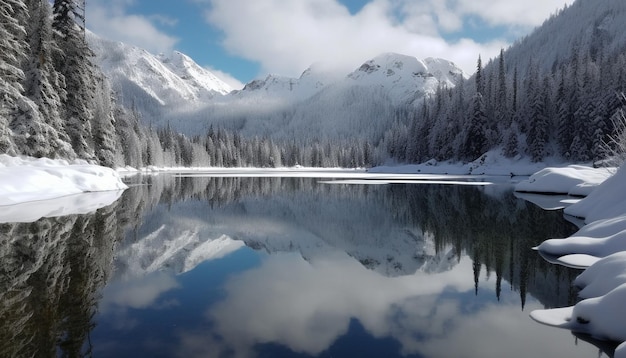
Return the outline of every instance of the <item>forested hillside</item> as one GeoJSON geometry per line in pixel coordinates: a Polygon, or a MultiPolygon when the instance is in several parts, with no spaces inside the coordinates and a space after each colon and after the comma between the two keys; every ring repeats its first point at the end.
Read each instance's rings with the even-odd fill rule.
{"type": "Polygon", "coordinates": [[[0,61],[0,90],[2,94],[0,110],[0,152],[15,155],[72,159],[79,158],[109,166],[123,163],[120,145],[121,138],[116,131],[116,125],[123,125],[126,118],[122,114],[123,110],[117,108],[105,77],[91,61],[92,53],[85,41],[82,11],[73,0],[56,0],[52,8],[48,0],[8,0],[0,2],[0,61]],[[114,117],[116,111],[121,115],[114,117]]]}
{"type": "Polygon", "coordinates": [[[411,109],[408,116],[386,135],[388,152],[399,161],[420,162],[434,158],[438,160],[451,159],[474,160],[491,149],[500,148],[506,157],[529,156],[534,161],[541,161],[549,156],[575,161],[599,160],[606,156],[606,145],[620,116],[620,109],[626,104],[619,100],[626,86],[626,32],[622,26],[626,21],[626,2],[619,0],[594,1],[590,0],[579,0],[572,5],[555,14],[531,34],[519,41],[483,67],[480,57],[477,62],[477,70],[473,77],[453,89],[443,89],[420,110],[411,109]]]}

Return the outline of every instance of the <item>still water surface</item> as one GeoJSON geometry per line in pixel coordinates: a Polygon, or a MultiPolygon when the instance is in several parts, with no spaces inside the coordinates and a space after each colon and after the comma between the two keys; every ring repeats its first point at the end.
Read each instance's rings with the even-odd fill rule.
{"type": "Polygon", "coordinates": [[[91,214],[42,219],[34,223],[0,223],[0,356],[191,357],[597,357],[604,354],[596,346],[565,331],[538,325],[527,316],[532,309],[570,305],[577,301],[571,282],[579,272],[547,264],[530,248],[549,237],[565,237],[577,229],[558,212],[549,212],[514,196],[511,184],[480,186],[399,183],[383,185],[345,184],[312,178],[188,177],[164,175],[132,178],[134,185],[116,202],[91,214]]]}

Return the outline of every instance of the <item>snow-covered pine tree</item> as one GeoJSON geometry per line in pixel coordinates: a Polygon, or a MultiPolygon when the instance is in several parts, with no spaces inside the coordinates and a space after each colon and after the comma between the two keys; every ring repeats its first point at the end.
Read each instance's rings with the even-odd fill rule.
{"type": "Polygon", "coordinates": [[[29,16],[26,29],[29,53],[23,67],[25,75],[24,82],[25,95],[34,103],[24,103],[19,115],[15,116],[11,126],[14,133],[14,141],[22,154],[38,157],[51,157],[74,158],[75,154],[71,146],[60,116],[61,101],[65,96],[63,77],[57,72],[52,63],[53,52],[61,52],[52,39],[51,14],[50,3],[46,0],[26,0],[29,16]]]}
{"type": "Polygon", "coordinates": [[[115,162],[115,154],[117,141],[117,137],[114,125],[115,121],[113,109],[114,107],[114,101],[108,80],[103,75],[94,73],[93,75],[97,80],[94,96],[95,101],[94,115],[92,119],[92,130],[95,154],[100,164],[109,167],[113,167],[117,164],[124,164],[115,162]]]}
{"type": "Polygon", "coordinates": [[[583,57],[580,66],[580,70],[582,70],[582,78],[579,91],[581,104],[577,108],[573,116],[573,135],[577,142],[570,145],[570,152],[574,160],[587,161],[592,159],[591,148],[592,138],[595,132],[594,123],[595,125],[595,119],[599,114],[599,107],[600,103],[597,103],[597,94],[598,88],[597,84],[598,76],[598,70],[594,63],[590,63],[591,59],[588,55],[583,57]]]}
{"type": "Polygon", "coordinates": [[[23,88],[21,84],[24,74],[21,68],[21,63],[27,46],[24,40],[25,36],[25,30],[20,22],[20,18],[25,16],[26,12],[26,6],[22,0],[4,0],[0,2],[0,153],[17,154],[17,149],[12,138],[12,132],[10,129],[10,123],[19,105],[18,101],[23,98],[23,88]]]}
{"type": "Polygon", "coordinates": [[[85,29],[79,25],[84,18],[77,0],[55,0],[53,7],[53,25],[55,40],[63,52],[54,55],[54,64],[58,71],[64,76],[65,80],[67,95],[63,103],[62,115],[66,119],[65,128],[70,138],[73,149],[80,158],[90,160],[96,159],[92,134],[91,123],[94,115],[95,89],[94,74],[95,68],[90,59],[93,55],[86,42],[84,34],[85,29]]]}
{"type": "Polygon", "coordinates": [[[466,160],[474,160],[484,153],[486,149],[487,139],[485,135],[485,125],[487,118],[485,114],[485,107],[483,97],[479,91],[473,96],[472,108],[469,119],[468,126],[463,147],[463,151],[461,154],[466,160]]]}
{"type": "Polygon", "coordinates": [[[426,133],[427,127],[422,124],[428,123],[428,116],[429,109],[427,100],[424,98],[422,106],[421,114],[414,114],[409,127],[408,140],[406,147],[406,158],[408,162],[419,162],[423,154],[423,149],[422,145],[427,142],[428,133],[426,133]]]}
{"type": "Polygon", "coordinates": [[[574,135],[574,131],[572,127],[574,122],[573,117],[573,112],[574,100],[577,96],[576,91],[569,86],[571,80],[569,77],[569,72],[565,66],[561,69],[560,74],[559,83],[557,88],[555,102],[556,111],[557,131],[556,135],[557,143],[561,154],[568,159],[571,155],[569,151],[574,135]]]}
{"type": "Polygon", "coordinates": [[[518,70],[517,65],[514,69],[513,77],[512,90],[511,108],[511,112],[512,116],[514,116],[517,110],[518,106],[518,70]]]}
{"type": "Polygon", "coordinates": [[[505,137],[503,141],[503,152],[506,157],[512,158],[519,154],[518,141],[519,131],[518,133],[517,123],[512,123],[511,127],[504,133],[506,133],[505,137]]]}
{"type": "Polygon", "coordinates": [[[495,102],[495,118],[501,130],[509,128],[511,121],[511,114],[509,110],[507,90],[506,75],[504,57],[504,51],[502,48],[498,60],[498,69],[497,88],[495,102]]]}
{"type": "Polygon", "coordinates": [[[621,108],[617,109],[610,118],[613,129],[613,133],[607,136],[607,140],[603,143],[603,151],[611,160],[613,165],[619,166],[626,161],[626,95],[622,92],[618,97],[621,104],[621,108]]]}
{"type": "Polygon", "coordinates": [[[138,114],[135,112],[125,110],[122,106],[117,106],[115,112],[116,124],[116,130],[120,146],[124,150],[116,152],[117,161],[136,168],[139,168],[146,164],[149,165],[154,164],[144,160],[142,156],[142,145],[139,130],[140,127],[138,114]]]}
{"type": "Polygon", "coordinates": [[[548,80],[544,81],[539,87],[539,80],[536,67],[532,67],[531,70],[528,92],[530,102],[529,105],[528,130],[526,142],[531,159],[535,162],[541,161],[546,156],[546,147],[549,137],[549,119],[548,112],[550,92],[550,86],[548,80]]]}
{"type": "Polygon", "coordinates": [[[475,84],[476,92],[479,93],[484,96],[485,92],[485,86],[483,76],[483,72],[481,56],[479,55],[477,62],[477,69],[475,75],[475,84]]]}

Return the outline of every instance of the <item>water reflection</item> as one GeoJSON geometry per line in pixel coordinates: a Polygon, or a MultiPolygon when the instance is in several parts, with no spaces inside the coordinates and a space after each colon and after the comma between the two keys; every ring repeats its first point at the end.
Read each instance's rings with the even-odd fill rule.
{"type": "Polygon", "coordinates": [[[372,336],[380,338],[391,336],[401,341],[406,340],[412,341],[411,334],[419,332],[437,336],[444,333],[446,322],[458,313],[458,301],[437,302],[444,291],[463,292],[473,289],[470,260],[466,258],[460,261],[455,269],[439,273],[427,274],[419,271],[415,274],[389,278],[367,269],[346,254],[334,253],[307,262],[297,255],[275,255],[270,257],[257,269],[246,272],[231,279],[225,285],[226,299],[212,306],[206,314],[209,320],[215,322],[216,330],[222,336],[224,345],[236,349],[235,356],[250,356],[255,345],[261,343],[280,343],[297,352],[317,355],[326,350],[339,337],[347,332],[351,319],[357,319],[372,336]],[[254,296],[254,305],[249,301],[254,296]]]}
{"type": "MultiPolygon", "coordinates": [[[[417,273],[401,277],[387,278],[363,267],[343,254],[330,255],[323,259],[306,262],[296,255],[284,255],[269,256],[259,268],[238,275],[227,281],[225,298],[205,311],[205,318],[216,325],[210,331],[183,333],[181,352],[186,356],[219,356],[254,357],[275,344],[287,347],[294,353],[316,356],[338,356],[342,350],[354,354],[361,342],[354,342],[348,347],[341,347],[341,338],[355,333],[355,320],[367,336],[366,343],[392,339],[397,345],[388,346],[383,356],[464,357],[522,357],[533,356],[556,357],[573,357],[581,354],[581,349],[572,344],[574,339],[562,334],[552,334],[547,327],[538,327],[525,317],[514,294],[507,292],[500,303],[485,296],[475,299],[472,278],[472,262],[466,256],[451,270],[435,274],[417,273]],[[210,332],[217,332],[219,336],[208,343],[207,339],[214,336],[210,332]],[[563,347],[555,337],[570,344],[563,347]]],[[[366,351],[358,356],[381,356],[376,353],[366,351]]],[[[532,307],[542,306],[538,301],[533,300],[532,307]]],[[[494,291],[483,286],[492,296],[494,291]]],[[[596,350],[590,346],[587,354],[596,350]]]]}
{"type": "MultiPolygon", "coordinates": [[[[562,332],[534,326],[523,311],[527,304],[537,308],[570,305],[576,298],[570,283],[577,272],[547,264],[529,249],[549,236],[564,236],[576,230],[557,213],[547,212],[512,195],[509,186],[493,185],[487,187],[401,184],[378,186],[322,184],[311,178],[194,178],[160,176],[134,179],[140,184],[126,191],[118,201],[92,215],[74,215],[42,220],[30,224],[0,224],[0,340],[0,356],[87,355],[92,352],[107,356],[206,356],[305,355],[336,356],[362,349],[365,356],[502,356],[506,350],[531,346],[539,356],[565,356],[582,352],[571,344],[555,349],[552,341],[562,332]]],[[[571,342],[571,336],[561,337],[561,341],[571,342]]]]}
{"type": "Polygon", "coordinates": [[[68,356],[78,356],[88,353],[91,347],[83,345],[95,324],[94,320],[98,299],[98,291],[106,282],[110,273],[115,241],[98,239],[119,236],[115,222],[117,213],[110,207],[88,216],[80,215],[42,219],[34,223],[10,224],[0,224],[0,323],[0,357],[55,356],[56,351],[68,356]]]}

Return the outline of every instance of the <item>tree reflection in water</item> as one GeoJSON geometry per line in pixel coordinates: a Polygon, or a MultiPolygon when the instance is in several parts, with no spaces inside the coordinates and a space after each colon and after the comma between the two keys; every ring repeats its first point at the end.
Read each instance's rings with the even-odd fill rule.
{"type": "MultiPolygon", "coordinates": [[[[208,211],[231,207],[244,198],[254,198],[275,208],[272,212],[291,212],[292,216],[320,215],[324,217],[307,217],[308,226],[318,225],[332,217],[345,218],[346,207],[354,208],[354,215],[369,217],[369,226],[381,222],[390,223],[412,235],[431,238],[437,252],[453,246],[457,259],[466,252],[473,261],[475,286],[477,291],[481,275],[496,275],[495,290],[498,299],[502,289],[502,280],[508,282],[511,289],[519,292],[522,309],[529,292],[548,307],[569,305],[576,299],[570,282],[577,272],[546,263],[529,249],[550,236],[567,236],[576,229],[557,212],[546,212],[530,203],[515,198],[508,189],[500,191],[481,187],[399,184],[383,186],[321,184],[310,178],[238,178],[180,177],[165,175],[133,179],[142,184],[127,190],[117,202],[92,214],[40,219],[33,223],[0,223],[0,357],[38,356],[89,356],[92,349],[89,335],[94,328],[100,293],[110,277],[116,248],[121,242],[135,242],[142,239],[140,234],[146,218],[157,207],[174,207],[177,203],[188,201],[204,202],[208,211]]],[[[372,269],[385,264],[365,255],[359,259],[363,266],[372,269]]],[[[268,250],[264,243],[242,238],[249,247],[268,250]]],[[[381,240],[393,247],[394,237],[388,237],[381,240]]],[[[342,238],[328,238],[327,243],[334,245],[342,238]]],[[[390,249],[386,256],[391,257],[399,253],[390,249]]],[[[343,225],[354,225],[349,219],[343,225]]]]}

